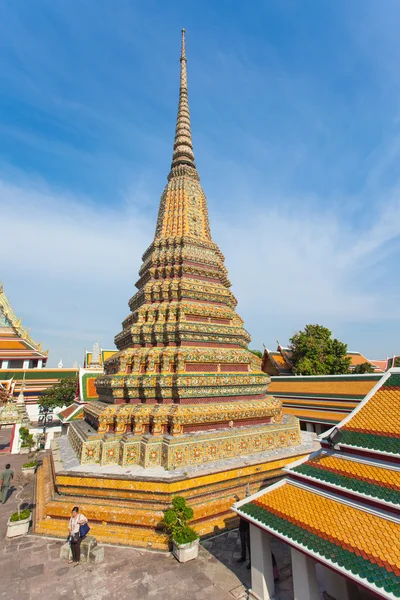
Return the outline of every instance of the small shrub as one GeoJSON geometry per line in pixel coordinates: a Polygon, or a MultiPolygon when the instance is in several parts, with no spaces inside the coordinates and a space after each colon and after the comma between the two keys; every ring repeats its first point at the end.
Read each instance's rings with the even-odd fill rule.
{"type": "Polygon", "coordinates": [[[187,506],[186,501],[183,497],[177,496],[173,498],[172,505],[174,506],[164,512],[163,525],[165,529],[168,533],[172,541],[175,541],[176,544],[181,545],[194,541],[199,537],[196,531],[188,526],[188,521],[193,518],[193,509],[187,506]]]}
{"type": "Polygon", "coordinates": [[[26,519],[30,516],[30,511],[29,509],[25,509],[19,512],[17,512],[13,513],[10,518],[11,523],[12,522],[15,522],[20,521],[26,519]]]}
{"type": "Polygon", "coordinates": [[[192,528],[188,526],[181,528],[181,530],[177,531],[174,537],[174,542],[175,540],[176,544],[181,545],[189,543],[195,541],[199,537],[196,531],[192,528]]]}

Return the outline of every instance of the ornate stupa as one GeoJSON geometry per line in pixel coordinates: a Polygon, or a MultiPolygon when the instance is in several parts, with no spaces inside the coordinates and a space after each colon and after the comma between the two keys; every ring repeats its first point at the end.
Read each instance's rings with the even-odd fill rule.
{"type": "Polygon", "coordinates": [[[8,392],[9,396],[7,402],[0,409],[0,426],[5,425],[9,425],[20,424],[26,427],[31,425],[29,417],[25,403],[24,394],[25,383],[22,381],[20,392],[16,401],[13,399],[12,391],[15,386],[12,381],[4,381],[0,386],[8,392]],[[3,386],[9,384],[7,388],[3,386]]]}
{"type": "Polygon", "coordinates": [[[85,420],[93,427],[89,431],[83,422],[69,428],[70,439],[82,462],[100,462],[104,464],[140,465],[144,467],[161,466],[168,470],[299,444],[300,436],[298,421],[292,416],[282,414],[281,402],[266,394],[269,378],[261,369],[261,360],[247,349],[250,337],[235,309],[237,302],[231,291],[223,254],[211,236],[206,198],[195,163],[189,113],[185,42],[185,33],[182,29],[182,40],[179,103],[171,169],[161,198],[154,240],[144,254],[136,292],[129,302],[130,313],[123,322],[121,331],[114,340],[119,351],[104,363],[104,376],[97,379],[96,384],[99,400],[85,407],[85,420]]]}
{"type": "MultiPolygon", "coordinates": [[[[300,441],[299,423],[294,416],[283,415],[280,402],[267,394],[268,377],[261,369],[261,360],[248,350],[249,336],[235,310],[236,301],[231,291],[222,253],[211,238],[206,200],[194,161],[188,102],[185,43],[183,31],[179,106],[172,164],[167,185],[162,195],[154,240],[144,255],[136,293],[129,302],[130,312],[116,338],[117,352],[104,360],[104,373],[95,380],[99,401],[93,399],[97,391],[91,384],[84,410],[84,419],[73,420],[68,426],[68,440],[62,437],[55,444],[52,455],[46,455],[37,471],[35,533],[64,537],[72,503],[79,505],[90,520],[92,533],[99,541],[168,549],[168,539],[161,525],[164,510],[170,507],[174,494],[183,495],[194,510],[192,525],[200,535],[209,535],[238,525],[231,508],[236,499],[244,496],[247,490],[254,492],[283,476],[282,468],[295,458],[308,455],[314,446],[300,441]],[[75,449],[77,457],[72,459],[69,444],[75,449]]],[[[95,370],[85,369],[85,375],[93,382],[95,370]]]]}
{"type": "Polygon", "coordinates": [[[3,425],[13,425],[19,422],[19,413],[16,404],[13,399],[12,394],[15,383],[11,380],[8,381],[3,381],[0,385],[0,391],[5,399],[4,403],[0,407],[0,427],[3,425]]]}

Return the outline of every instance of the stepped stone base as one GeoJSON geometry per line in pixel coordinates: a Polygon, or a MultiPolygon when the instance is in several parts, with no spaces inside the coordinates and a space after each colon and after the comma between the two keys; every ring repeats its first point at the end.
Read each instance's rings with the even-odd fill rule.
{"type": "MultiPolygon", "coordinates": [[[[88,562],[96,564],[102,562],[104,559],[104,548],[97,545],[96,537],[92,536],[86,536],[81,543],[81,562],[88,562]]],[[[65,560],[70,560],[72,556],[70,545],[67,541],[61,548],[60,555],[60,559],[65,560]]]]}
{"type": "Polygon", "coordinates": [[[170,507],[175,494],[183,496],[194,511],[194,517],[191,524],[203,538],[237,526],[238,520],[231,508],[238,498],[243,499],[248,485],[252,494],[283,477],[283,467],[294,460],[307,456],[316,449],[315,443],[308,442],[290,449],[286,448],[279,451],[244,457],[233,461],[221,461],[212,466],[206,465],[189,470],[152,476],[147,469],[146,475],[109,473],[112,467],[81,465],[69,471],[64,471],[60,461],[54,462],[52,455],[46,456],[37,471],[36,504],[34,527],[35,533],[64,538],[67,529],[72,507],[77,504],[89,520],[92,533],[99,542],[168,550],[168,540],[160,524],[163,517],[163,511],[170,507]]]}

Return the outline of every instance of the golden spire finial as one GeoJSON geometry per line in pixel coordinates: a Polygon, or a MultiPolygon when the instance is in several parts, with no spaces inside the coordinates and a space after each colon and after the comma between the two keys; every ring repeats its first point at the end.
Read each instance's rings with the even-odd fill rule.
{"type": "Polygon", "coordinates": [[[181,55],[181,60],[186,60],[186,56],[185,39],[185,30],[186,29],[182,28],[182,38],[181,55]]]}
{"type": "Polygon", "coordinates": [[[194,157],[190,121],[190,116],[188,100],[187,75],[186,65],[187,61],[186,57],[185,34],[185,29],[182,29],[182,41],[180,63],[181,61],[180,78],[180,85],[179,102],[177,120],[174,144],[173,158],[171,168],[185,165],[195,169],[194,157]]]}

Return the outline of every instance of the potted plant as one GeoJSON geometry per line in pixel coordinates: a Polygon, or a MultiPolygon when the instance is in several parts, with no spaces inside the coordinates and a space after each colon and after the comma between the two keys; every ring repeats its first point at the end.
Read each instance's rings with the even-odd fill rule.
{"type": "Polygon", "coordinates": [[[33,460],[23,464],[22,469],[23,474],[25,475],[29,475],[34,474],[37,466],[37,461],[35,460],[33,460]]]}
{"type": "Polygon", "coordinates": [[[179,562],[185,562],[197,558],[199,549],[199,537],[196,531],[187,524],[193,517],[193,509],[187,506],[186,501],[183,497],[177,496],[173,498],[172,507],[164,512],[163,525],[169,535],[173,548],[173,554],[179,562]]]}
{"type": "Polygon", "coordinates": [[[16,496],[18,502],[17,511],[10,516],[7,523],[7,538],[25,535],[28,533],[31,519],[31,510],[28,508],[21,510],[22,504],[27,501],[29,497],[26,491],[26,480],[24,474],[19,474],[14,482],[18,489],[16,496]]]}

